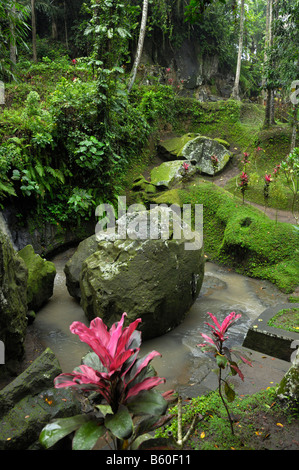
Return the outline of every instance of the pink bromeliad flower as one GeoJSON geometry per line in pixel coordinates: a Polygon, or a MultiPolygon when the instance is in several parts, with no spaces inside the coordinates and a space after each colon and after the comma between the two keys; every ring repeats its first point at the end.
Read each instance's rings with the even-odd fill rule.
{"type": "Polygon", "coordinates": [[[78,367],[71,373],[63,373],[54,379],[55,388],[72,387],[86,391],[95,391],[102,395],[115,412],[120,404],[144,390],[148,390],[166,381],[165,379],[153,375],[146,370],[149,363],[153,358],[160,355],[157,351],[153,351],[144,358],[136,359],[140,350],[141,332],[135,330],[142,319],[137,319],[127,327],[123,327],[124,321],[127,314],[123,313],[121,320],[108,330],[100,317],[92,320],[89,327],[78,321],[72,323],[70,327],[71,332],[78,335],[80,340],[88,344],[94,353],[98,363],[93,358],[92,365],[84,364],[78,367]]]}

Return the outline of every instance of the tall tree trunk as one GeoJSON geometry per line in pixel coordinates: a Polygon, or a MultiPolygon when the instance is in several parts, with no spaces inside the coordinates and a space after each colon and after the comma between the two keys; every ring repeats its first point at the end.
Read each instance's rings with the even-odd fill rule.
{"type": "Polygon", "coordinates": [[[296,146],[297,127],[298,125],[298,104],[294,104],[293,113],[293,125],[292,130],[291,145],[290,152],[292,152],[296,146]]]}
{"type": "Polygon", "coordinates": [[[139,37],[136,54],[129,83],[128,88],[128,92],[130,93],[136,77],[138,66],[139,65],[142,53],[145,35],[147,18],[148,8],[148,0],[143,0],[143,6],[141,24],[139,37]]]}
{"type": "Polygon", "coordinates": [[[33,60],[35,62],[37,62],[37,57],[36,38],[36,25],[35,6],[35,0],[31,0],[31,14],[32,32],[32,42],[33,60]]]}
{"type": "MultiPolygon", "coordinates": [[[[17,60],[16,40],[15,27],[14,21],[13,21],[11,17],[9,22],[10,36],[10,41],[9,39],[10,47],[10,59],[12,64],[15,65],[17,60]]],[[[11,15],[14,19],[16,15],[16,8],[14,3],[11,8],[11,15]]]]}
{"type": "Polygon", "coordinates": [[[64,1],[64,22],[65,36],[65,40],[66,48],[68,49],[69,45],[68,47],[68,36],[67,19],[67,11],[66,4],[65,0],[64,1]]]}
{"type": "MultiPolygon", "coordinates": [[[[274,95],[273,91],[270,86],[270,85],[265,83],[267,89],[266,94],[266,106],[265,111],[264,128],[269,128],[272,122],[274,124],[274,95]]],[[[273,39],[272,36],[272,17],[273,5],[272,0],[267,0],[267,20],[266,24],[267,28],[266,30],[265,53],[265,57],[267,61],[268,59],[267,52],[267,48],[271,48],[273,39]]]]}
{"type": "Polygon", "coordinates": [[[270,2],[269,0],[267,1],[266,14],[266,28],[265,35],[264,54],[263,73],[262,83],[263,91],[263,97],[264,101],[266,101],[267,95],[267,93],[265,89],[266,82],[265,73],[265,66],[267,59],[267,50],[269,43],[269,27],[270,7],[270,2]]]}
{"type": "Polygon", "coordinates": [[[241,64],[243,48],[244,25],[244,0],[241,0],[240,22],[239,44],[239,46],[237,64],[235,79],[235,80],[231,96],[232,99],[240,100],[239,93],[239,84],[240,78],[241,64]]]}

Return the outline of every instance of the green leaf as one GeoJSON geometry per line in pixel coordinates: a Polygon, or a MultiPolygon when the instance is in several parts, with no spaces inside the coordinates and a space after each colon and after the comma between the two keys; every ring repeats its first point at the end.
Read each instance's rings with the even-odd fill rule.
{"type": "Polygon", "coordinates": [[[127,402],[128,409],[135,415],[140,415],[147,414],[156,416],[165,413],[166,409],[167,409],[168,403],[163,397],[159,391],[153,390],[141,391],[136,397],[134,397],[127,402]]]}
{"type": "Polygon", "coordinates": [[[224,388],[225,394],[229,402],[233,402],[235,398],[235,393],[233,389],[231,388],[227,382],[225,382],[224,388]]]}
{"type": "Polygon", "coordinates": [[[102,372],[107,371],[100,361],[99,357],[95,352],[91,351],[85,355],[82,361],[84,365],[86,365],[97,371],[102,372]]]}
{"type": "Polygon", "coordinates": [[[133,422],[130,414],[127,408],[123,406],[120,406],[118,412],[112,415],[107,415],[105,419],[105,425],[107,429],[111,431],[114,436],[119,439],[128,439],[132,435],[133,431],[133,422]]]}
{"type": "Polygon", "coordinates": [[[72,446],[73,450],[91,450],[94,446],[99,438],[107,431],[104,425],[98,425],[98,423],[94,421],[90,421],[85,423],[77,430],[73,439],[72,446]]]}
{"type": "Polygon", "coordinates": [[[219,354],[217,354],[216,359],[216,360],[218,367],[223,369],[225,368],[227,364],[227,360],[226,357],[219,354]]]}
{"type": "Polygon", "coordinates": [[[74,431],[78,429],[81,425],[90,420],[90,418],[86,415],[78,415],[68,418],[64,418],[58,419],[47,425],[43,429],[40,434],[39,439],[42,445],[47,448],[50,448],[60,440],[74,431]]]}
{"type": "Polygon", "coordinates": [[[111,414],[112,416],[113,412],[112,409],[110,405],[96,405],[96,408],[101,412],[104,417],[108,414],[111,414]]]}
{"type": "Polygon", "coordinates": [[[15,190],[14,189],[10,183],[6,184],[2,182],[0,182],[0,191],[2,191],[14,196],[16,196],[15,190]]]}

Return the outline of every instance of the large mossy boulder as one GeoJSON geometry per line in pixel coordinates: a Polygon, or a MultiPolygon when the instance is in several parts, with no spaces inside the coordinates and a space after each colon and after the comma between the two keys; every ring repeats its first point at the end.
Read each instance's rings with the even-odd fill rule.
{"type": "Polygon", "coordinates": [[[223,170],[229,161],[232,155],[228,148],[229,144],[227,142],[220,139],[214,139],[196,134],[189,134],[191,133],[183,135],[182,137],[175,137],[159,143],[158,150],[160,155],[168,160],[187,160],[195,165],[198,170],[203,173],[209,175],[213,175],[223,170]],[[218,160],[218,165],[216,169],[213,167],[211,158],[214,154],[218,160]]]}
{"type": "Polygon", "coordinates": [[[62,418],[72,416],[80,413],[81,407],[80,403],[74,396],[72,389],[55,389],[53,386],[53,379],[62,372],[58,360],[51,350],[47,348],[28,368],[13,381],[0,391],[0,450],[15,450],[40,449],[38,441],[41,430],[54,418],[62,418]]]}
{"type": "Polygon", "coordinates": [[[217,140],[201,136],[199,136],[194,139],[190,141],[183,147],[182,152],[182,156],[189,160],[193,162],[198,169],[203,173],[209,175],[213,175],[218,172],[222,171],[229,161],[231,157],[231,152],[223,145],[217,140]],[[217,157],[218,161],[218,166],[215,168],[213,167],[211,158],[213,155],[217,157]]]}
{"type": "Polygon", "coordinates": [[[17,255],[13,248],[11,243],[6,235],[0,231],[0,341],[3,342],[5,350],[5,366],[1,366],[1,372],[8,367],[14,369],[13,365],[23,357],[24,351],[24,340],[26,335],[27,323],[27,285],[28,271],[22,258],[17,255]]]}
{"type": "Polygon", "coordinates": [[[187,143],[200,135],[196,133],[188,133],[181,136],[173,137],[169,139],[165,139],[158,144],[157,148],[159,155],[167,160],[171,160],[180,159],[182,156],[182,151],[184,147],[187,143]]]}
{"type": "Polygon", "coordinates": [[[200,235],[196,233],[197,249],[186,249],[189,239],[182,234],[180,240],[176,237],[173,221],[178,221],[175,214],[168,208],[163,207],[131,215],[127,227],[127,239],[118,239],[114,231],[107,231],[103,240],[100,240],[96,251],[83,262],[80,279],[81,299],[81,304],[89,321],[96,317],[101,317],[109,327],[115,322],[119,320],[123,312],[127,312],[127,319],[128,323],[138,318],[143,319],[140,328],[144,340],[159,336],[174,328],[182,321],[199,294],[204,274],[204,261],[202,243],[199,239],[200,235]],[[165,228],[163,220],[158,218],[160,209],[162,214],[167,215],[170,221],[168,237],[151,238],[148,232],[153,226],[157,227],[160,235],[165,228]],[[135,231],[129,232],[134,225],[140,230],[139,236],[135,231]],[[155,221],[152,225],[149,221],[155,221]]]}
{"type": "Polygon", "coordinates": [[[98,245],[98,241],[95,234],[82,241],[78,246],[77,249],[65,266],[64,271],[66,278],[66,284],[69,294],[77,300],[79,301],[81,298],[81,293],[79,281],[82,265],[83,261],[96,251],[98,245]]]}
{"type": "Polygon", "coordinates": [[[28,270],[27,298],[28,308],[29,310],[38,311],[49,299],[53,295],[54,281],[56,273],[55,265],[51,262],[44,259],[39,255],[35,253],[32,245],[28,245],[18,252],[18,255],[23,259],[28,270]]]}

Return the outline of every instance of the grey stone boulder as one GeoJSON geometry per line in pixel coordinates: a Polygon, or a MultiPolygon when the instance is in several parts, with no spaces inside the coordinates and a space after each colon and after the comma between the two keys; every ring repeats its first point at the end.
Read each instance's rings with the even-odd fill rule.
{"type": "Polygon", "coordinates": [[[6,235],[0,231],[0,339],[4,345],[5,351],[5,365],[0,365],[0,372],[3,373],[8,367],[14,369],[18,361],[23,357],[24,351],[24,340],[26,335],[27,325],[27,287],[28,271],[22,258],[18,256],[14,250],[10,241],[6,235]]]}
{"type": "Polygon", "coordinates": [[[38,311],[49,299],[53,295],[54,281],[56,273],[55,264],[43,258],[38,254],[35,253],[32,245],[28,245],[22,249],[17,254],[23,259],[28,270],[27,297],[28,310],[38,311]]]}
{"type": "Polygon", "coordinates": [[[221,143],[217,140],[208,138],[208,137],[199,136],[194,139],[188,142],[183,148],[181,152],[184,157],[188,160],[192,162],[202,173],[209,175],[213,175],[218,172],[222,171],[229,161],[231,157],[231,152],[221,143]],[[213,167],[211,158],[214,154],[218,159],[218,166],[215,172],[213,167]]]}
{"type": "Polygon", "coordinates": [[[81,297],[81,292],[80,288],[79,279],[81,271],[83,261],[96,251],[98,244],[97,238],[95,234],[82,241],[79,245],[77,249],[65,266],[64,271],[66,278],[66,284],[69,294],[77,300],[80,301],[81,297]]]}
{"type": "Polygon", "coordinates": [[[62,372],[57,358],[48,347],[28,368],[13,381],[0,391],[0,450],[16,450],[39,449],[40,445],[38,441],[40,433],[44,426],[49,423],[52,419],[67,417],[80,413],[81,406],[80,402],[76,399],[72,390],[68,389],[57,389],[53,388],[53,379],[62,372]]]}
{"type": "Polygon", "coordinates": [[[193,164],[201,172],[208,175],[213,175],[223,170],[229,161],[232,155],[228,149],[229,145],[226,141],[216,138],[214,139],[196,134],[189,133],[179,137],[175,137],[159,143],[158,150],[159,154],[164,158],[168,160],[186,160],[193,164]],[[211,158],[213,154],[217,157],[219,162],[216,171],[214,171],[211,158]]]}
{"type": "MultiPolygon", "coordinates": [[[[176,230],[178,226],[182,229],[184,225],[172,210],[163,207],[124,216],[126,225],[127,235],[126,239],[119,239],[114,230],[108,231],[100,238],[97,250],[83,262],[80,278],[81,298],[81,305],[89,321],[96,317],[101,317],[108,327],[120,319],[123,312],[127,312],[127,324],[138,318],[142,319],[140,326],[143,339],[153,338],[164,334],[181,323],[190,308],[198,296],[202,283],[204,274],[204,262],[202,242],[199,233],[195,235],[197,249],[187,249],[190,238],[190,233],[184,232],[179,240],[176,230]],[[158,235],[156,239],[150,238],[154,233],[153,226],[157,229],[158,235]],[[170,223],[165,223],[164,216],[169,217],[170,223]]],[[[124,222],[122,217],[118,222],[121,226],[124,222]]]]}

